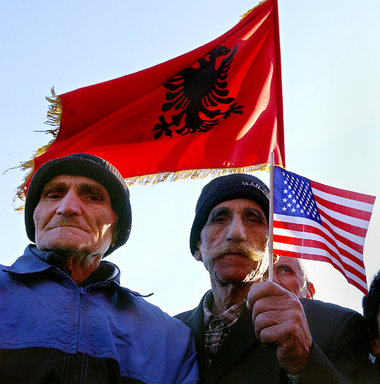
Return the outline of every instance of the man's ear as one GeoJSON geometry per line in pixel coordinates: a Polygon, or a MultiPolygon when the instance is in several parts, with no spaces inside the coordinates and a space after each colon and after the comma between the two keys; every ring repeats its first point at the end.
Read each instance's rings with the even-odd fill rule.
{"type": "Polygon", "coordinates": [[[197,247],[194,253],[194,258],[198,261],[202,261],[202,256],[201,252],[199,248],[200,248],[200,241],[197,242],[197,247]]]}
{"type": "Polygon", "coordinates": [[[118,240],[119,234],[120,231],[118,226],[116,225],[115,225],[112,230],[112,242],[110,246],[112,248],[114,247],[118,240]]]}
{"type": "Polygon", "coordinates": [[[309,299],[313,299],[315,294],[315,288],[312,282],[307,282],[307,298],[309,299]]]}

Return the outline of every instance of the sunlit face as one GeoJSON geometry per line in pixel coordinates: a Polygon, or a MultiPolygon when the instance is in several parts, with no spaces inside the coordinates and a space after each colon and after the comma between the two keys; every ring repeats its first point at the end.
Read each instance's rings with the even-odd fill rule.
{"type": "Polygon", "coordinates": [[[207,221],[200,234],[200,239],[197,244],[198,248],[194,255],[197,260],[201,260],[210,274],[211,280],[217,281],[222,284],[236,284],[249,283],[261,278],[263,272],[264,258],[267,241],[268,223],[262,208],[256,203],[248,199],[235,199],[220,203],[211,210],[207,221]]]}
{"type": "Polygon", "coordinates": [[[33,216],[35,227],[35,241],[38,248],[44,250],[81,251],[90,255],[102,255],[107,251],[113,240],[113,233],[117,220],[117,215],[113,210],[108,192],[101,184],[87,177],[78,176],[60,175],[49,181],[42,190],[40,200],[35,209],[33,216]]]}
{"type": "Polygon", "coordinates": [[[298,259],[290,257],[280,256],[276,264],[274,264],[273,271],[273,281],[277,283],[300,298],[312,298],[314,294],[314,286],[311,291],[311,289],[306,282],[304,274],[298,261],[298,259]]]}

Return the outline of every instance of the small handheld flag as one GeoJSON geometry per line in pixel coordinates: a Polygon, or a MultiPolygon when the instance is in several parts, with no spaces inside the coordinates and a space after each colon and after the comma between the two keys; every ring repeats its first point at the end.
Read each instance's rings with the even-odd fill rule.
{"type": "Polygon", "coordinates": [[[348,281],[367,295],[367,286],[363,255],[364,243],[375,200],[374,196],[343,190],[318,183],[278,167],[274,167],[273,233],[273,253],[292,257],[329,262],[344,275],[348,281]]]}

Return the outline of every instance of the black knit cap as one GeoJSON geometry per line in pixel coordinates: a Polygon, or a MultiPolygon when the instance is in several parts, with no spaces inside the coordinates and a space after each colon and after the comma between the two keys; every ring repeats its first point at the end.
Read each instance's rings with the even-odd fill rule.
{"type": "Polygon", "coordinates": [[[115,245],[107,250],[104,256],[108,255],[127,241],[130,234],[132,218],[131,207],[129,199],[129,192],[126,184],[122,176],[114,166],[105,160],[93,155],[82,153],[76,153],[65,157],[52,160],[42,165],[34,175],[31,181],[27,192],[25,206],[25,224],[28,237],[31,241],[35,242],[35,229],[33,215],[35,209],[40,199],[43,188],[53,178],[60,175],[85,176],[94,180],[103,186],[109,194],[113,210],[118,216],[117,226],[118,230],[118,236],[115,245]]]}
{"type": "Polygon", "coordinates": [[[197,243],[200,238],[200,233],[205,224],[212,209],[221,202],[241,198],[247,198],[257,203],[263,210],[268,221],[269,215],[269,189],[261,180],[256,177],[251,175],[238,173],[239,174],[231,174],[224,176],[217,177],[204,186],[197,202],[195,212],[195,216],[191,230],[190,237],[190,248],[193,256],[197,248],[197,243]]]}

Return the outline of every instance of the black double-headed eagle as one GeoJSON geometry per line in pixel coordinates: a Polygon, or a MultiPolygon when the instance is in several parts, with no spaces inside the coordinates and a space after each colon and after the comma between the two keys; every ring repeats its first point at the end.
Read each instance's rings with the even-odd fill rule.
{"type": "Polygon", "coordinates": [[[198,132],[204,132],[208,131],[218,124],[219,117],[227,118],[233,113],[237,113],[242,114],[242,110],[243,106],[234,103],[234,98],[229,96],[227,78],[229,69],[237,49],[237,44],[232,51],[224,46],[220,46],[215,49],[206,57],[201,58],[195,66],[188,67],[163,85],[168,91],[165,96],[166,100],[161,109],[164,113],[174,109],[175,113],[171,117],[172,121],[166,122],[164,115],[159,116],[159,123],[156,124],[153,130],[157,140],[163,134],[172,138],[173,133],[171,127],[175,125],[174,131],[181,135],[198,132]],[[220,65],[216,67],[217,57],[229,55],[220,61],[220,65]],[[225,105],[229,105],[229,107],[225,112],[220,109],[225,105]]]}

